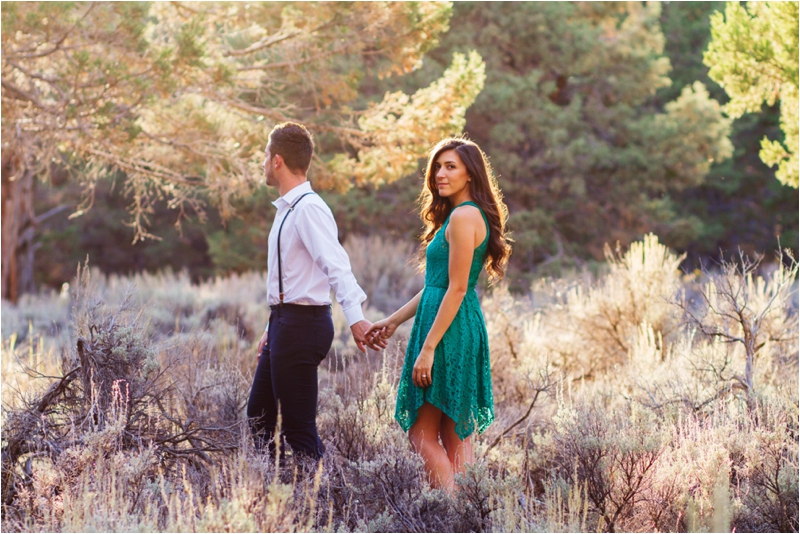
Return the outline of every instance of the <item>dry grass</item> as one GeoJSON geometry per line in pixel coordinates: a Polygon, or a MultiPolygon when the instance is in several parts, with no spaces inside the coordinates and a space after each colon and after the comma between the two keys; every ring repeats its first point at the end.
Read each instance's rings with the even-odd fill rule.
{"type": "MultiPolygon", "coordinates": [[[[254,273],[192,285],[185,274],[164,273],[127,278],[105,277],[93,271],[79,273],[69,292],[26,296],[18,306],[2,303],[3,529],[9,531],[721,531],[798,531],[798,364],[797,266],[776,268],[765,280],[746,261],[713,274],[681,275],[677,257],[650,236],[624,254],[608,252],[608,272],[597,279],[539,280],[528,295],[512,295],[501,285],[482,298],[491,342],[497,421],[476,442],[477,461],[459,480],[459,491],[453,499],[427,485],[422,467],[392,416],[407,327],[384,353],[357,354],[340,309],[334,305],[335,344],[320,370],[319,428],[328,452],[319,470],[291,463],[280,468],[254,452],[242,420],[255,362],[255,345],[266,322],[265,275],[254,273]]],[[[350,241],[348,248],[356,273],[371,296],[367,317],[376,319],[418,291],[422,280],[408,260],[414,251],[372,239],[350,241]]]]}

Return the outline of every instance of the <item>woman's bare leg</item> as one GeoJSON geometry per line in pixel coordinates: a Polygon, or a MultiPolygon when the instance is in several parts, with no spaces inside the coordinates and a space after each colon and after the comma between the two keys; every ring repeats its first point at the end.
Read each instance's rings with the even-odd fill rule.
{"type": "Polygon", "coordinates": [[[434,487],[443,488],[452,494],[454,482],[452,463],[446,451],[439,442],[439,436],[443,419],[447,419],[438,408],[426,402],[418,411],[416,421],[409,430],[409,438],[415,451],[422,456],[426,470],[429,476],[431,483],[434,487]]]}
{"type": "Polygon", "coordinates": [[[474,454],[470,436],[463,440],[459,438],[455,431],[455,422],[447,416],[443,414],[441,420],[440,434],[454,474],[465,472],[465,464],[469,464],[474,463],[474,454]]]}

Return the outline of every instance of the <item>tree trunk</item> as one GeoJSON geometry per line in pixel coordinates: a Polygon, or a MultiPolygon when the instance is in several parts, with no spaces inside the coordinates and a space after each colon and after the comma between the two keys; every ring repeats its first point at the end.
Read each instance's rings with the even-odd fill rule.
{"type": "Polygon", "coordinates": [[[33,210],[35,183],[34,174],[22,160],[21,156],[8,148],[2,155],[2,299],[16,303],[22,293],[34,291],[33,269],[35,248],[34,240],[36,219],[33,210]]]}

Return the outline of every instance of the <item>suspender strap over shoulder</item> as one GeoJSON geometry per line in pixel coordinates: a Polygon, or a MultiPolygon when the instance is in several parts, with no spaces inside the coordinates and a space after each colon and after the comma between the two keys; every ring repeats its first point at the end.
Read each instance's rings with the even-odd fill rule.
{"type": "Polygon", "coordinates": [[[279,302],[282,306],[284,299],[284,293],[282,275],[281,245],[280,246],[282,228],[286,220],[297,205],[304,197],[315,193],[311,192],[307,192],[298,198],[290,207],[286,215],[281,222],[279,229],[277,240],[279,285],[279,302]]]}

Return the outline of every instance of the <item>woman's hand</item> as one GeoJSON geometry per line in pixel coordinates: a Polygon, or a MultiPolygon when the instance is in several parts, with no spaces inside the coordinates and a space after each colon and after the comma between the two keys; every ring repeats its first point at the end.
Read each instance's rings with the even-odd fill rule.
{"type": "Polygon", "coordinates": [[[394,333],[398,326],[389,317],[380,321],[373,323],[370,329],[366,332],[365,336],[369,347],[374,350],[378,350],[385,349],[388,345],[388,340],[394,333]]]}
{"type": "Polygon", "coordinates": [[[430,386],[432,382],[432,367],[434,359],[434,350],[424,347],[416,359],[412,374],[412,380],[415,386],[422,388],[426,388],[430,386]]]}

